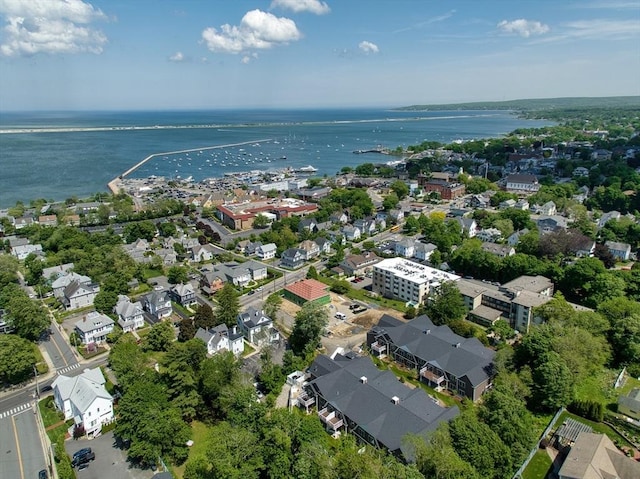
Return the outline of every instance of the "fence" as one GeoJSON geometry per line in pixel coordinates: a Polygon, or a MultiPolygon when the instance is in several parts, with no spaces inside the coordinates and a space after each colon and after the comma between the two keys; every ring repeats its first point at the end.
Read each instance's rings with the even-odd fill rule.
{"type": "Polygon", "coordinates": [[[512,479],[522,479],[522,474],[537,451],[538,451],[540,443],[549,433],[562,413],[566,410],[562,406],[556,413],[549,423],[546,429],[541,435],[536,443],[535,447],[533,447],[525,461],[514,475],[512,479]]]}

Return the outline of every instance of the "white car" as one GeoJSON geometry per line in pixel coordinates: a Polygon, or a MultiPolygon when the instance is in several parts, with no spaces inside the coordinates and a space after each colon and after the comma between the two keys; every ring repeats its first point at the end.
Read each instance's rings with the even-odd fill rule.
{"type": "Polygon", "coordinates": [[[346,315],[345,314],[340,312],[336,312],[335,314],[335,318],[342,320],[346,319],[346,315]]]}

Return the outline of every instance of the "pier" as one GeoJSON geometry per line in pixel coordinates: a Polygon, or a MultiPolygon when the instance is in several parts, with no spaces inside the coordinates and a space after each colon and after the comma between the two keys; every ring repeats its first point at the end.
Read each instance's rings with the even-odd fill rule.
{"type": "Polygon", "coordinates": [[[152,159],[158,156],[164,156],[202,151],[225,148],[229,148],[272,141],[272,139],[261,139],[259,140],[255,140],[229,144],[180,150],[168,152],[156,153],[150,155],[139,162],[109,182],[107,186],[114,195],[120,193],[121,189],[120,184],[122,179],[123,179],[138,169],[152,159]]]}

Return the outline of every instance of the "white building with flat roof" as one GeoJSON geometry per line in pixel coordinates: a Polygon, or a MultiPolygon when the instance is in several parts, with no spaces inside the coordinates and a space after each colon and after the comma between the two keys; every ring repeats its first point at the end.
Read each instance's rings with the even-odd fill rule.
{"type": "Polygon", "coordinates": [[[414,305],[420,305],[432,291],[445,281],[459,281],[460,276],[417,263],[404,258],[397,257],[383,260],[373,266],[373,281],[372,285],[373,291],[385,297],[399,299],[414,305]]]}

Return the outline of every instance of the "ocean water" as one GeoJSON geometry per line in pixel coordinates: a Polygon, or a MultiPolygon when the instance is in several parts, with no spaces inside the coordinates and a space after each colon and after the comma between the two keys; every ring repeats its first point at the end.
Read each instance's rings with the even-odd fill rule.
{"type": "Polygon", "coordinates": [[[190,176],[196,181],[230,172],[313,165],[318,171],[316,175],[333,175],[343,167],[368,162],[381,162],[396,159],[376,154],[357,155],[352,152],[381,146],[392,148],[433,140],[445,143],[458,140],[498,137],[520,127],[536,127],[551,124],[545,121],[520,119],[506,111],[469,111],[403,112],[378,109],[353,109],[349,110],[259,110],[140,112],[94,112],[0,113],[0,207],[13,206],[17,200],[27,202],[33,199],[61,200],[73,196],[84,197],[99,191],[106,191],[108,182],[148,156],[162,152],[129,177],[164,176],[168,178],[186,178],[190,176]]]}

